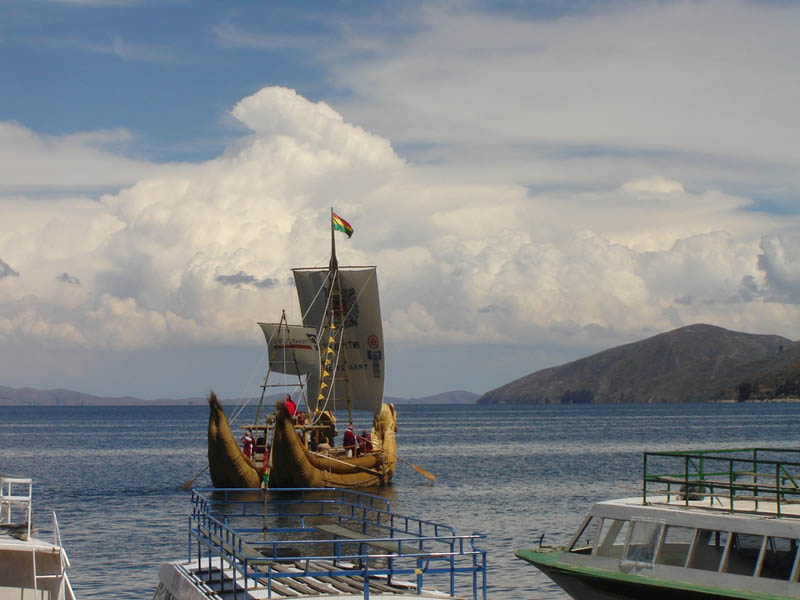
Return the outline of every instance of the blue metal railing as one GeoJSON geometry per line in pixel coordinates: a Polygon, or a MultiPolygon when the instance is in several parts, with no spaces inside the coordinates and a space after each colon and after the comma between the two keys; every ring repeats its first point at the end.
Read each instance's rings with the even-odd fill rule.
{"type": "Polygon", "coordinates": [[[476,547],[476,542],[487,536],[480,534],[458,536],[451,526],[392,513],[387,499],[354,490],[297,488],[293,489],[194,489],[192,496],[192,513],[189,519],[188,554],[191,562],[193,546],[196,550],[198,567],[212,569],[212,558],[221,559],[233,572],[233,593],[236,598],[237,582],[241,577],[244,599],[256,580],[267,587],[271,598],[273,584],[287,578],[298,580],[314,577],[363,576],[363,598],[369,599],[371,577],[389,584],[403,578],[411,578],[417,594],[421,594],[426,577],[436,583],[445,580],[451,596],[456,596],[456,577],[471,575],[472,599],[486,598],[487,574],[486,551],[476,547]]]}

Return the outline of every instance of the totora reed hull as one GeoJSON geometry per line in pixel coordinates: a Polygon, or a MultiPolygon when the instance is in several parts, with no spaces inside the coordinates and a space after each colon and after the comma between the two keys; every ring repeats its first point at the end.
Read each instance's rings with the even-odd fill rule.
{"type": "Polygon", "coordinates": [[[210,474],[213,486],[219,488],[257,488],[261,484],[263,473],[259,471],[254,462],[245,456],[239,447],[237,441],[232,432],[222,407],[213,391],[208,398],[210,409],[208,427],[208,460],[210,474]]]}
{"type": "MultiPolygon", "coordinates": [[[[297,487],[322,487],[363,488],[388,484],[393,477],[397,462],[396,427],[396,414],[393,404],[384,404],[380,413],[375,416],[371,435],[374,451],[358,457],[328,457],[312,451],[304,444],[283,402],[278,402],[270,462],[269,486],[274,488],[297,487]]],[[[212,484],[217,488],[255,488],[261,485],[264,473],[253,461],[246,457],[239,447],[222,408],[213,392],[209,398],[208,455],[212,484]]]]}

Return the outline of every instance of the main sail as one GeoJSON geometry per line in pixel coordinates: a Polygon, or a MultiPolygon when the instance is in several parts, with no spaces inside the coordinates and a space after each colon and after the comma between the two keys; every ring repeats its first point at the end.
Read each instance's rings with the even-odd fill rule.
{"type": "Polygon", "coordinates": [[[319,401],[318,407],[322,409],[345,409],[348,396],[351,409],[380,412],[382,404],[384,379],[384,359],[382,325],[375,267],[341,267],[336,271],[341,289],[341,307],[335,306],[331,309],[328,304],[331,294],[331,271],[327,268],[297,269],[293,270],[304,325],[328,336],[328,331],[323,331],[327,309],[333,311],[336,321],[343,329],[340,349],[337,344],[336,353],[337,357],[334,390],[315,395],[313,388],[309,384],[309,402],[313,409],[315,400],[319,401]],[[333,398],[333,405],[321,406],[328,398],[333,398]],[[319,395],[326,397],[319,400],[319,395]]]}

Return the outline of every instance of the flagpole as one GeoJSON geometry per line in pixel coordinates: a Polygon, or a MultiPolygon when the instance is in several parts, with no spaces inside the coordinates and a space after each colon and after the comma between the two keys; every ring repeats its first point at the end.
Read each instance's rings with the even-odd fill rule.
{"type": "Polygon", "coordinates": [[[333,217],[333,209],[331,206],[330,211],[331,242],[331,256],[329,266],[329,270],[333,276],[338,269],[338,262],[336,257],[335,246],[334,224],[333,217]]]}

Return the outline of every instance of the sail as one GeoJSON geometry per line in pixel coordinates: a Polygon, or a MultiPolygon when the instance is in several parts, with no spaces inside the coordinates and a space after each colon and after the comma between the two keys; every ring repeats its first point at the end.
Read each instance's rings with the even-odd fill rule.
{"type": "Polygon", "coordinates": [[[298,325],[290,325],[275,323],[258,323],[264,332],[268,348],[269,367],[273,372],[298,375],[307,374],[312,370],[319,370],[319,357],[317,341],[317,328],[298,325]]]}
{"type": "MultiPolygon", "coordinates": [[[[339,358],[335,380],[335,405],[326,407],[330,409],[344,409],[346,405],[347,388],[349,383],[349,393],[352,409],[379,412],[382,405],[384,378],[384,362],[383,339],[376,271],[376,267],[343,267],[338,270],[341,285],[343,314],[336,317],[344,320],[344,327],[341,352],[336,348],[339,358]]],[[[326,303],[330,294],[329,269],[293,269],[303,320],[303,325],[319,330],[324,320],[326,303]]],[[[313,401],[313,390],[309,386],[309,395],[313,401]]]]}
{"type": "Polygon", "coordinates": [[[317,328],[298,325],[291,325],[276,323],[259,323],[265,335],[268,349],[269,367],[271,371],[285,374],[306,376],[306,385],[305,402],[313,408],[319,385],[319,375],[320,363],[317,339],[317,328]]]}

